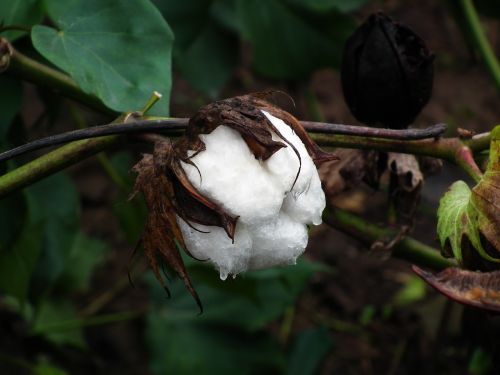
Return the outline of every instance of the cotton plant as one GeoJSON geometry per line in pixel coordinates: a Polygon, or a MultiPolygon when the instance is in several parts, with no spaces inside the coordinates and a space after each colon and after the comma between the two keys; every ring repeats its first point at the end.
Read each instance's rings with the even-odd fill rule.
{"type": "Polygon", "coordinates": [[[201,308],[201,303],[190,281],[180,255],[179,248],[196,259],[210,262],[218,271],[222,279],[250,270],[295,264],[297,259],[304,251],[308,242],[307,225],[319,225],[325,205],[325,197],[316,168],[317,163],[337,159],[335,155],[323,151],[313,142],[297,120],[291,115],[266,101],[264,94],[253,94],[219,101],[203,107],[191,118],[185,135],[175,143],[167,139],[157,140],[153,154],[147,154],[132,168],[137,174],[134,192],[143,192],[149,211],[142,240],[149,263],[158,280],[165,285],[159,271],[158,258],[166,263],[180,276],[201,308]]]}

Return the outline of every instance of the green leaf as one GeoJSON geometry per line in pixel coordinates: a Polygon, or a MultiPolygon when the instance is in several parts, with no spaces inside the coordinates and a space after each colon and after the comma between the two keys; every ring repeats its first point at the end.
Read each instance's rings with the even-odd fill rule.
{"type": "MultiPolygon", "coordinates": [[[[305,286],[307,281],[314,272],[325,269],[318,264],[302,260],[298,262],[296,266],[249,272],[233,280],[223,281],[218,278],[215,271],[210,268],[197,266],[187,268],[204,306],[204,312],[201,316],[197,316],[197,308],[192,298],[184,291],[182,283],[176,281],[172,286],[172,301],[168,316],[180,320],[190,320],[194,319],[199,322],[232,326],[252,332],[259,330],[271,321],[281,316],[286,309],[294,304],[296,298],[305,286]]],[[[151,290],[155,293],[152,298],[161,306],[165,306],[165,292],[156,284],[151,290]]]]}
{"type": "Polygon", "coordinates": [[[471,358],[468,365],[468,370],[471,375],[487,375],[492,373],[493,367],[493,359],[490,353],[484,351],[481,347],[477,347],[472,354],[471,358]]]}
{"type": "Polygon", "coordinates": [[[269,0],[264,2],[257,0],[239,0],[238,5],[243,27],[243,35],[250,42],[252,49],[253,66],[258,73],[274,78],[281,79],[304,78],[316,69],[324,67],[338,67],[340,64],[344,42],[354,29],[355,24],[352,18],[334,11],[326,12],[315,12],[308,9],[301,3],[293,4],[280,0],[269,0]]]}
{"type": "Polygon", "coordinates": [[[425,297],[426,293],[426,285],[424,281],[420,277],[416,276],[410,276],[403,286],[393,298],[393,302],[397,305],[404,306],[415,302],[421,300],[425,297]]]}
{"type": "Polygon", "coordinates": [[[33,374],[36,375],[69,375],[65,370],[61,369],[50,364],[44,361],[42,361],[35,366],[33,370],[33,374]]]}
{"type": "Polygon", "coordinates": [[[210,326],[194,323],[175,323],[168,319],[167,315],[156,310],[148,314],[146,336],[150,354],[150,368],[153,374],[173,374],[180,375],[203,374],[279,374],[284,365],[284,357],[279,348],[279,344],[269,337],[261,335],[228,330],[223,327],[210,326]]]}
{"type": "MultiPolygon", "coordinates": [[[[23,303],[27,294],[29,285],[42,248],[43,225],[39,215],[39,209],[38,202],[27,194],[27,214],[23,224],[23,227],[17,239],[10,245],[4,248],[0,248],[0,290],[15,297],[22,303],[23,303]]],[[[8,213],[2,212],[2,222],[8,221],[8,213]]]]}
{"type": "Polygon", "coordinates": [[[108,249],[107,244],[99,240],[88,237],[80,232],[75,237],[66,262],[66,267],[57,282],[58,286],[58,290],[63,290],[67,292],[84,291],[88,290],[92,274],[96,266],[102,263],[105,255],[108,249]]]}
{"type": "Polygon", "coordinates": [[[479,222],[485,220],[484,215],[471,200],[471,190],[464,181],[457,181],[451,185],[449,190],[440,201],[438,212],[438,219],[437,230],[442,249],[450,245],[454,257],[461,263],[463,260],[462,244],[464,236],[467,236],[472,245],[484,259],[493,262],[500,262],[500,259],[491,257],[484,249],[480,239],[479,222]]]}
{"type": "Polygon", "coordinates": [[[74,241],[79,229],[80,205],[78,194],[72,181],[63,173],[59,173],[36,183],[26,190],[32,199],[38,203],[38,214],[43,225],[42,250],[37,266],[34,271],[31,292],[31,297],[39,297],[50,289],[65,269],[74,241]]]}
{"type": "Polygon", "coordinates": [[[471,268],[497,268],[500,261],[500,206],[498,202],[500,202],[500,124],[492,130],[488,165],[485,173],[479,182],[472,190],[462,181],[455,182],[441,200],[438,212],[438,223],[437,228],[439,239],[444,250],[450,247],[455,258],[461,263],[471,263],[471,268]],[[476,264],[474,257],[464,262],[464,236],[468,239],[473,248],[481,258],[493,264],[476,264]]]}
{"type": "Polygon", "coordinates": [[[77,347],[84,348],[86,346],[81,326],[74,325],[67,329],[63,325],[65,321],[73,321],[76,315],[76,311],[72,303],[68,300],[55,301],[51,300],[46,300],[40,307],[32,329],[34,334],[42,335],[49,340],[58,345],[62,345],[69,344],[77,347]]]}
{"type": "Polygon", "coordinates": [[[152,110],[152,114],[167,115],[171,84],[171,52],[173,41],[173,35],[169,27],[157,9],[147,0],[66,0],[46,0],[48,12],[57,29],[45,26],[35,26],[32,31],[32,40],[35,47],[45,58],[69,74],[85,92],[93,94],[100,98],[106,106],[117,111],[140,110],[154,90],[163,94],[163,101],[152,110]]]}
{"type": "Polygon", "coordinates": [[[174,46],[174,61],[183,77],[191,86],[212,98],[216,97],[233,72],[238,62],[239,41],[234,31],[234,25],[228,25],[224,18],[219,17],[223,14],[228,15],[231,9],[227,1],[193,0],[180,1],[172,0],[165,1],[155,1],[173,30],[176,38],[174,46]]]}
{"type": "MultiPolygon", "coordinates": [[[[7,25],[17,25],[29,27],[35,24],[40,23],[43,17],[43,11],[39,0],[9,0],[0,2],[0,24],[7,25]]],[[[28,31],[6,31],[8,32],[1,33],[0,36],[12,41],[26,34],[28,31]]]]}
{"type": "Polygon", "coordinates": [[[209,20],[204,23],[203,28],[197,36],[187,48],[179,52],[176,57],[176,61],[183,76],[193,87],[212,98],[216,98],[220,90],[232,74],[238,62],[238,40],[233,34],[229,33],[222,29],[212,20],[209,20]]]}
{"type": "Polygon", "coordinates": [[[281,373],[284,366],[284,356],[277,343],[272,339],[263,335],[263,330],[269,323],[283,315],[287,308],[293,305],[298,295],[303,289],[312,273],[324,268],[315,263],[301,261],[295,266],[247,273],[233,280],[221,281],[215,271],[198,263],[194,266],[188,265],[190,276],[203,302],[205,312],[201,315],[197,315],[197,308],[190,295],[185,292],[182,282],[176,280],[170,285],[173,298],[171,302],[166,301],[165,293],[150,274],[148,280],[151,285],[153,308],[148,316],[147,341],[152,353],[151,370],[156,374],[172,373],[179,374],[201,373],[205,374],[236,373],[250,374],[263,373],[281,373]]]}
{"type": "Polygon", "coordinates": [[[300,333],[296,338],[289,357],[288,367],[286,374],[289,375],[312,375],[316,374],[322,362],[331,349],[333,342],[329,333],[326,328],[321,327],[307,330],[300,333]]]}

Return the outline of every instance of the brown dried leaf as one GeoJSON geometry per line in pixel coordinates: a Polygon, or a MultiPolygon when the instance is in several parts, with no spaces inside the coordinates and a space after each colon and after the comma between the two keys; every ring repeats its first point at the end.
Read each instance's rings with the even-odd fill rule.
{"type": "Polygon", "coordinates": [[[481,233],[492,246],[496,249],[497,257],[500,252],[500,126],[497,126],[492,132],[492,139],[490,147],[490,156],[487,169],[480,181],[472,190],[471,199],[471,204],[481,213],[478,217],[478,226],[481,233]]]}
{"type": "Polygon", "coordinates": [[[133,192],[133,196],[141,191],[148,207],[148,215],[142,238],[145,255],[153,272],[162,285],[168,291],[164,281],[159,271],[158,256],[180,277],[202,311],[201,301],[191,283],[178,248],[186,249],[184,241],[176,220],[172,199],[173,191],[170,183],[164,174],[158,172],[152,155],[145,155],[142,160],[133,167],[133,171],[138,173],[133,192]]]}
{"type": "Polygon", "coordinates": [[[393,153],[388,153],[387,165],[390,172],[389,193],[390,198],[395,210],[397,222],[404,225],[413,226],[414,219],[420,198],[421,190],[423,183],[423,176],[420,170],[417,159],[412,155],[393,153]]]}
{"type": "Polygon", "coordinates": [[[365,152],[361,150],[349,149],[339,149],[336,153],[340,160],[338,161],[325,162],[317,169],[326,194],[331,199],[340,193],[356,186],[362,181],[366,174],[366,165],[365,152]]]}
{"type": "Polygon", "coordinates": [[[423,270],[416,266],[413,266],[413,270],[429,284],[447,297],[460,303],[491,311],[500,312],[500,271],[486,272],[476,272],[455,268],[448,268],[436,274],[423,270]]]}

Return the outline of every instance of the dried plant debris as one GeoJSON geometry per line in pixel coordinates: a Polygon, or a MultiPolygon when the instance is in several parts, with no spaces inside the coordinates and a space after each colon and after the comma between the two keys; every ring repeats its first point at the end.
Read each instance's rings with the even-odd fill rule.
{"type": "Polygon", "coordinates": [[[390,172],[389,189],[389,196],[394,208],[397,223],[404,226],[413,227],[415,215],[420,201],[421,191],[424,179],[417,160],[413,155],[394,153],[388,153],[388,159],[387,164],[390,172]]]}
{"type": "Polygon", "coordinates": [[[167,138],[155,137],[154,154],[147,154],[132,168],[137,175],[134,193],[141,192],[146,200],[149,212],[142,239],[146,257],[156,277],[166,286],[159,271],[159,262],[164,262],[177,273],[200,306],[200,301],[190,281],[178,249],[199,260],[209,260],[219,271],[222,279],[248,270],[295,263],[296,259],[305,249],[308,240],[307,224],[321,224],[321,215],[325,205],[325,199],[315,164],[338,159],[336,155],[324,151],[314,144],[300,124],[293,116],[267,102],[264,94],[254,94],[219,101],[203,107],[190,120],[185,136],[173,144],[167,138]]]}
{"type": "Polygon", "coordinates": [[[479,308],[496,312],[500,312],[500,271],[486,272],[477,272],[455,268],[449,268],[436,274],[423,270],[416,266],[413,266],[413,270],[429,284],[441,293],[454,301],[479,308]]]}
{"type": "Polygon", "coordinates": [[[500,125],[493,130],[490,151],[490,158],[486,172],[477,185],[471,190],[465,182],[461,181],[455,182],[441,200],[438,211],[438,221],[437,230],[444,256],[454,256],[464,268],[477,267],[481,262],[474,260],[474,255],[481,258],[489,264],[483,269],[499,269],[500,265],[500,125]],[[468,256],[463,256],[466,250],[468,256]]]}
{"type": "Polygon", "coordinates": [[[342,192],[351,189],[364,182],[373,189],[379,188],[381,178],[384,173],[389,173],[389,199],[394,210],[397,224],[405,227],[405,233],[412,227],[419,201],[424,178],[419,165],[419,161],[412,155],[361,150],[338,150],[341,161],[334,163],[325,163],[320,167],[319,172],[325,187],[325,192],[330,200],[342,192]]]}

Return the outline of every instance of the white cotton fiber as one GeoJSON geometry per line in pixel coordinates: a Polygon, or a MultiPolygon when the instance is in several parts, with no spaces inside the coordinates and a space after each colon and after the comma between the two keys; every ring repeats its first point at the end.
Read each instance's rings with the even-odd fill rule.
{"type": "MultiPolygon", "coordinates": [[[[197,258],[210,260],[219,271],[222,279],[250,269],[258,269],[281,265],[295,264],[297,257],[303,253],[308,241],[307,224],[320,224],[322,212],[325,206],[325,198],[316,168],[303,143],[287,124],[266,112],[262,111],[284,137],[295,146],[301,157],[302,163],[300,174],[292,190],[292,185],[297,174],[299,166],[298,157],[290,146],[281,149],[265,161],[257,160],[238,132],[225,126],[219,126],[212,133],[199,136],[207,148],[191,159],[201,172],[201,180],[197,168],[186,163],[182,164],[188,178],[196,189],[207,198],[220,205],[229,213],[238,217],[234,245],[222,228],[205,226],[194,224],[196,228],[208,233],[201,233],[188,226],[182,219],[177,218],[189,251],[197,258]]],[[[273,133],[273,139],[283,142],[279,136],[273,133]]]]}
{"type": "Polygon", "coordinates": [[[188,178],[196,189],[207,198],[219,204],[229,213],[235,216],[240,216],[241,222],[250,224],[269,219],[277,215],[280,209],[284,194],[281,188],[271,181],[269,175],[252,153],[238,132],[225,126],[219,126],[212,133],[200,136],[207,149],[191,159],[197,166],[201,174],[202,178],[194,166],[184,163],[182,165],[188,178]]]}
{"type": "Polygon", "coordinates": [[[206,226],[198,224],[193,224],[191,228],[185,221],[178,217],[177,220],[187,247],[192,255],[199,260],[210,260],[216,267],[219,270],[221,279],[225,280],[230,273],[235,275],[248,269],[248,265],[251,256],[252,242],[248,231],[243,224],[237,223],[234,241],[234,244],[222,228],[218,227],[206,226]]]}
{"type": "Polygon", "coordinates": [[[303,253],[308,241],[307,226],[290,218],[289,216],[282,212],[270,222],[265,222],[249,229],[253,240],[252,252],[249,265],[249,269],[259,269],[277,265],[292,265],[296,263],[297,257],[303,253]]]}

